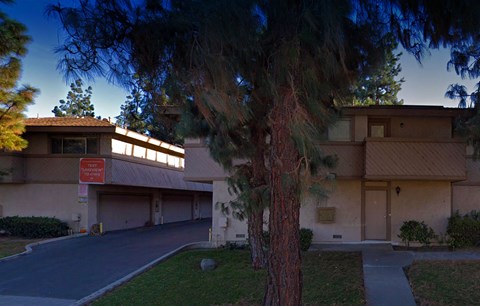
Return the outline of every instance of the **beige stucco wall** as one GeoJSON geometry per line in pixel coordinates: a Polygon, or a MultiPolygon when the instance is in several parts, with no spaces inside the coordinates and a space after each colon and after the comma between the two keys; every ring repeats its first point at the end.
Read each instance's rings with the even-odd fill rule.
{"type": "Polygon", "coordinates": [[[227,177],[228,175],[220,165],[214,161],[210,155],[209,150],[201,139],[195,138],[197,139],[186,139],[184,147],[185,149],[185,165],[184,176],[186,180],[202,182],[221,181],[227,177]]]}
{"type": "MultiPolygon", "coordinates": [[[[301,227],[310,228],[314,233],[313,242],[357,242],[361,240],[361,180],[340,180],[335,183],[330,196],[328,200],[319,202],[313,197],[306,197],[303,201],[300,212],[300,219],[301,227]],[[322,207],[327,206],[336,208],[336,215],[335,222],[331,224],[322,224],[317,221],[317,207],[322,207]],[[333,238],[333,235],[342,235],[340,239],[333,238]]],[[[247,226],[246,222],[237,220],[230,215],[225,216],[220,210],[215,208],[215,203],[220,202],[225,203],[235,198],[228,193],[228,185],[223,181],[215,181],[213,184],[213,202],[214,208],[212,214],[212,239],[217,245],[221,245],[228,241],[243,241],[248,237],[247,226]],[[227,218],[227,228],[219,226],[222,218],[227,218]],[[240,237],[236,235],[245,235],[240,237]]],[[[266,224],[268,220],[268,211],[265,212],[264,219],[266,224]]]]}
{"type": "Polygon", "coordinates": [[[49,145],[48,134],[46,133],[28,133],[24,135],[24,137],[28,142],[28,147],[22,151],[22,153],[29,154],[46,154],[50,153],[49,150],[49,145]]]}
{"type": "Polygon", "coordinates": [[[472,156],[473,150],[471,147],[467,147],[467,153],[468,155],[466,161],[467,175],[467,179],[463,181],[456,182],[452,184],[452,191],[453,195],[452,200],[452,211],[454,212],[458,210],[460,214],[465,214],[470,212],[473,210],[480,211],[480,160],[473,160],[472,156]]]}
{"type": "Polygon", "coordinates": [[[24,159],[23,157],[14,153],[12,154],[6,153],[0,154],[0,183],[21,183],[25,180],[25,176],[24,159]]]}
{"type": "Polygon", "coordinates": [[[212,241],[218,245],[222,245],[229,241],[245,241],[248,235],[247,225],[245,221],[240,221],[229,215],[224,215],[219,207],[218,209],[216,203],[227,203],[235,197],[228,193],[228,184],[224,181],[213,181],[213,198],[212,202],[213,206],[212,215],[212,241]],[[221,227],[220,224],[223,218],[227,218],[227,227],[221,227]]]}
{"type": "Polygon", "coordinates": [[[480,185],[467,185],[459,186],[453,186],[452,190],[453,192],[453,203],[452,208],[454,213],[457,209],[461,215],[471,212],[473,210],[480,211],[480,185]]]}
{"type": "Polygon", "coordinates": [[[368,117],[363,115],[358,115],[354,117],[354,140],[357,141],[364,141],[365,139],[368,135],[368,117]]]}
{"type": "Polygon", "coordinates": [[[391,237],[392,241],[401,241],[398,237],[400,228],[404,221],[412,220],[423,221],[429,226],[433,228],[436,234],[445,234],[447,225],[451,212],[451,193],[450,182],[440,181],[436,182],[430,181],[391,181],[391,237]],[[395,189],[398,185],[401,189],[399,195],[396,194],[395,189]]]}
{"type": "Polygon", "coordinates": [[[447,117],[392,117],[390,123],[391,137],[405,138],[430,139],[448,139],[452,138],[451,118],[447,117]]]}
{"type": "Polygon", "coordinates": [[[55,217],[66,222],[72,227],[74,231],[78,231],[78,225],[81,228],[86,228],[88,221],[88,210],[86,205],[78,204],[78,184],[2,184],[0,187],[0,204],[3,209],[3,216],[42,216],[55,217]],[[72,221],[72,214],[81,214],[81,219],[80,224],[72,221]]]}
{"type": "Polygon", "coordinates": [[[308,228],[314,232],[313,243],[326,242],[357,242],[361,240],[361,180],[337,180],[334,184],[331,190],[332,191],[327,200],[319,201],[313,197],[309,197],[303,201],[300,213],[300,221],[301,227],[308,228]],[[317,207],[335,207],[335,219],[334,223],[326,224],[318,222],[317,211],[317,207]],[[343,238],[333,238],[333,235],[341,235],[343,238]]]}

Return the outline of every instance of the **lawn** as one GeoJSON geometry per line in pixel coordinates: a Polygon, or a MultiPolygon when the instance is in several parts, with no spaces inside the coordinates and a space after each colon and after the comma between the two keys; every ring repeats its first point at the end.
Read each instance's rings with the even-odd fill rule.
{"type": "MultiPolygon", "coordinates": [[[[201,250],[182,253],[160,264],[128,283],[96,301],[93,305],[223,305],[227,304],[244,305],[260,305],[263,297],[265,276],[265,271],[253,271],[249,264],[249,253],[245,251],[219,250],[201,250]],[[220,264],[216,270],[208,272],[201,271],[199,265],[202,258],[213,258],[220,264]]],[[[304,276],[304,305],[364,305],[363,278],[361,253],[325,252],[306,252],[304,256],[303,266],[304,276]]]]}
{"type": "Polygon", "coordinates": [[[24,252],[25,250],[25,246],[31,243],[41,240],[42,239],[27,239],[12,237],[0,237],[0,258],[3,258],[12,255],[24,252]]]}
{"type": "Polygon", "coordinates": [[[480,261],[415,261],[408,270],[408,276],[418,305],[479,305],[480,301],[480,261]]]}

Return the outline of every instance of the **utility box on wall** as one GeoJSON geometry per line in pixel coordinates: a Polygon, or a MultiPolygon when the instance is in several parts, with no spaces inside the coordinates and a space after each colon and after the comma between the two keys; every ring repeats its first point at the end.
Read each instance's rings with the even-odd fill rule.
{"type": "Polygon", "coordinates": [[[319,223],[334,223],[335,221],[335,207],[322,207],[317,209],[317,219],[319,223]]]}

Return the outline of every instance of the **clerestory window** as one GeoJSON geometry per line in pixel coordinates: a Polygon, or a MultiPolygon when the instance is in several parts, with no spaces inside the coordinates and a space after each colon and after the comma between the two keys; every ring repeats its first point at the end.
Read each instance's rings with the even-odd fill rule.
{"type": "Polygon", "coordinates": [[[51,153],[56,154],[98,154],[98,137],[51,137],[51,153]]]}

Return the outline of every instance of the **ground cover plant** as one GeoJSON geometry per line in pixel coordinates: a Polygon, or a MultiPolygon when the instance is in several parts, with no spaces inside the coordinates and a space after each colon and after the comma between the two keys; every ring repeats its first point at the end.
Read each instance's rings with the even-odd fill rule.
{"type": "Polygon", "coordinates": [[[418,305],[478,305],[480,298],[480,261],[415,261],[408,269],[407,274],[418,305]]]}
{"type": "MultiPolygon", "coordinates": [[[[201,250],[182,253],[158,265],[147,272],[95,302],[94,305],[221,305],[229,304],[246,305],[260,305],[262,301],[266,274],[265,270],[255,271],[251,268],[248,251],[242,250],[201,250]],[[201,272],[199,265],[202,258],[214,258],[218,263],[218,267],[215,271],[201,272]]],[[[361,253],[323,252],[304,252],[303,256],[304,286],[303,292],[305,305],[364,305],[363,278],[361,253]]]]}
{"type": "Polygon", "coordinates": [[[2,258],[10,256],[16,254],[21,253],[25,251],[25,246],[31,243],[33,243],[39,241],[39,239],[26,239],[15,237],[0,237],[0,258],[2,258]]]}

